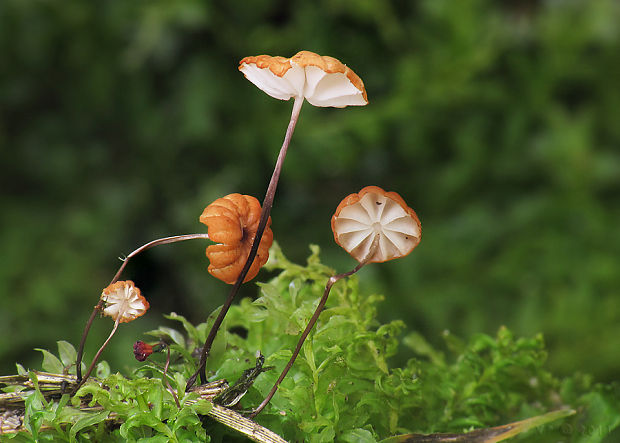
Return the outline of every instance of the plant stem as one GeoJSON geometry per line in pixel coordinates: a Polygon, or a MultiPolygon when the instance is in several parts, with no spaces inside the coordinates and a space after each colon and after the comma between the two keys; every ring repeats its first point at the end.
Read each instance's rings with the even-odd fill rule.
{"type": "Polygon", "coordinates": [[[135,256],[144,251],[156,246],[173,243],[190,240],[197,239],[209,239],[208,234],[204,233],[197,233],[195,234],[189,234],[160,238],[152,241],[140,247],[129,254],[126,258],[122,260],[123,262],[114,277],[110,283],[111,284],[115,283],[119,278],[125,267],[131,258],[135,256]]]}
{"type": "Polygon", "coordinates": [[[163,371],[163,380],[165,384],[167,389],[171,394],[179,410],[182,409],[177,395],[171,386],[169,382],[167,373],[169,368],[170,360],[170,347],[166,343],[162,342],[161,343],[166,346],[167,353],[166,362],[163,371]]]}
{"type": "Polygon", "coordinates": [[[290,359],[272,388],[266,397],[261,403],[248,417],[252,419],[258,415],[264,408],[275,394],[279,386],[291,368],[299,353],[304,342],[317,321],[319,316],[325,305],[332,287],[337,281],[350,276],[359,271],[363,266],[367,264],[376,251],[378,244],[378,236],[375,237],[367,255],[353,270],[330,277],[327,283],[322,297],[316,309],[299,339],[296,347],[290,359]]]}
{"type": "Polygon", "coordinates": [[[96,364],[101,354],[115,333],[119,324],[120,316],[115,322],[112,330],[109,336],[97,352],[85,374],[83,379],[79,381],[74,389],[74,393],[84,384],[90,375],[96,364]]]}
{"type": "Polygon", "coordinates": [[[272,208],[276,190],[285,157],[300,113],[301,107],[304,101],[303,97],[296,97],[294,103],[290,121],[276,163],[263,203],[259,223],[251,249],[245,264],[230,292],[215,321],[206,339],[202,350],[198,370],[188,380],[185,390],[189,390],[195,383],[199,374],[202,383],[206,383],[206,360],[208,356],[212,345],[219,328],[250,268],[255,258],[272,208]]]}
{"type": "MultiPolygon", "coordinates": [[[[209,239],[208,234],[202,233],[195,234],[190,234],[167,237],[157,239],[145,244],[133,251],[126,257],[122,260],[122,264],[108,286],[118,281],[124,269],[131,258],[146,250],[156,246],[183,241],[195,239],[209,239]]],[[[82,382],[81,365],[85,344],[88,334],[97,313],[103,308],[104,300],[100,300],[94,308],[85,326],[78,349],[76,359],[76,374],[78,382],[82,382]]]]}
{"type": "Polygon", "coordinates": [[[78,384],[82,379],[81,366],[83,354],[84,349],[86,340],[91,326],[96,316],[97,312],[99,312],[104,304],[104,302],[101,298],[95,306],[87,322],[84,330],[82,336],[78,349],[76,359],[76,373],[78,384]]]}

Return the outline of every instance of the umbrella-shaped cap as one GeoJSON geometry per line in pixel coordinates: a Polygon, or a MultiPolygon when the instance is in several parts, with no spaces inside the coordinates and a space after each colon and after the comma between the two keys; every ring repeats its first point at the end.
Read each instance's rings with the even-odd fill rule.
{"type": "Polygon", "coordinates": [[[383,262],[408,255],[420,243],[421,231],[421,224],[414,210],[409,207],[397,192],[385,192],[382,188],[375,186],[367,186],[358,193],[347,196],[338,206],[332,218],[331,223],[335,241],[342,247],[354,258],[360,262],[368,257],[373,242],[377,242],[376,250],[367,262],[383,262]]]}
{"type": "Polygon", "coordinates": [[[129,322],[143,315],[149,308],[149,304],[146,299],[142,296],[140,291],[131,280],[126,281],[119,281],[108,286],[102,291],[101,298],[105,303],[103,314],[110,317],[114,320],[123,323],[129,322]]]}
{"type": "Polygon", "coordinates": [[[351,105],[364,105],[368,104],[366,91],[362,80],[352,70],[335,58],[327,56],[322,56],[309,51],[300,51],[291,58],[263,55],[246,57],[240,61],[239,68],[246,78],[270,96],[282,100],[288,100],[294,97],[303,97],[314,106],[327,107],[345,107],[351,105]]]}
{"type": "MultiPolygon", "coordinates": [[[[231,194],[216,200],[204,209],[199,221],[208,226],[209,238],[218,243],[207,247],[206,254],[210,262],[208,272],[215,277],[229,284],[234,284],[242,270],[249,255],[257,231],[261,213],[261,206],[258,200],[251,195],[231,194]]],[[[273,233],[270,227],[272,218],[269,218],[258,249],[257,254],[244,280],[246,282],[254,278],[260,269],[266,262],[269,256],[269,249],[273,241],[273,233]]]]}

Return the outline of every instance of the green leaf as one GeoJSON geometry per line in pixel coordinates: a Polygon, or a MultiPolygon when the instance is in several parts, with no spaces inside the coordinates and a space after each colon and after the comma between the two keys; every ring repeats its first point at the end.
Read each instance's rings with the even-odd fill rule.
{"type": "Polygon", "coordinates": [[[187,380],[186,379],[180,372],[176,372],[173,374],[173,378],[174,382],[177,392],[182,393],[184,393],[187,380]]]}
{"type": "Polygon", "coordinates": [[[191,404],[191,409],[197,413],[197,414],[204,415],[208,414],[213,408],[213,404],[207,400],[201,399],[192,405],[191,404]]]}
{"type": "Polygon", "coordinates": [[[46,371],[55,374],[62,374],[64,369],[64,365],[58,358],[48,351],[44,349],[39,348],[35,348],[35,350],[40,351],[43,355],[43,359],[42,368],[46,371]]]}
{"type": "Polygon", "coordinates": [[[182,347],[185,347],[185,340],[182,334],[178,331],[174,329],[162,326],[157,329],[158,330],[150,331],[147,334],[154,336],[161,339],[167,339],[171,340],[175,343],[182,347]]]}
{"type": "Polygon", "coordinates": [[[184,328],[192,340],[197,343],[203,342],[205,338],[196,327],[189,322],[185,317],[174,312],[172,312],[168,315],[164,315],[165,318],[181,322],[184,328]]]}
{"type": "Polygon", "coordinates": [[[64,433],[64,431],[61,427],[61,417],[66,416],[65,408],[69,402],[70,398],[70,394],[63,394],[58,402],[53,404],[53,408],[54,414],[53,418],[51,421],[52,427],[53,425],[58,433],[64,433]]]}
{"type": "Polygon", "coordinates": [[[84,429],[88,427],[92,426],[105,421],[108,417],[110,413],[109,411],[100,411],[102,412],[91,413],[83,416],[79,419],[71,426],[69,436],[71,442],[77,441],[76,438],[78,433],[84,429]]]}
{"type": "Polygon", "coordinates": [[[206,441],[207,439],[206,431],[203,429],[201,421],[197,415],[197,411],[194,411],[192,407],[188,407],[180,410],[172,426],[172,430],[180,441],[189,443],[195,441],[206,441]]]}
{"type": "Polygon", "coordinates": [[[340,435],[339,440],[344,442],[353,443],[376,443],[376,440],[371,432],[367,430],[358,428],[347,431],[340,435]]]}
{"type": "Polygon", "coordinates": [[[73,345],[66,341],[61,340],[57,341],[60,360],[66,368],[70,367],[75,364],[77,355],[77,353],[73,345]]]}
{"type": "Polygon", "coordinates": [[[176,441],[176,438],[169,427],[156,418],[149,412],[138,412],[128,417],[124,423],[120,426],[120,433],[122,437],[129,439],[135,437],[133,431],[134,428],[140,428],[144,426],[152,428],[155,431],[166,436],[171,440],[176,441]]]}
{"type": "Polygon", "coordinates": [[[152,413],[157,419],[161,420],[165,417],[163,416],[164,406],[164,401],[163,403],[164,395],[164,387],[159,384],[154,384],[149,390],[147,394],[147,398],[148,402],[147,405],[150,409],[152,413]]]}
{"type": "Polygon", "coordinates": [[[109,363],[107,361],[103,360],[103,361],[98,362],[96,367],[95,369],[96,377],[100,379],[106,378],[110,375],[111,371],[109,363]]]}

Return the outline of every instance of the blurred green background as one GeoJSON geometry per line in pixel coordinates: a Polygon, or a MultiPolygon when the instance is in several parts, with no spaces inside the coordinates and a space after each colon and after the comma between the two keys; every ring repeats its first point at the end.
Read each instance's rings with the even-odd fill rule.
{"type": "MultiPolygon", "coordinates": [[[[108,2],[3,0],[0,4],[0,373],[14,373],[14,361],[38,368],[40,357],[33,347],[54,349],[59,338],[77,343],[88,314],[119,265],[117,257],[156,237],[205,231],[198,218],[206,204],[232,191],[251,194],[262,200],[293,104],[272,99],[250,84],[237,70],[237,61],[248,54],[292,55],[302,48],[339,58],[364,79],[371,104],[363,108],[325,109],[305,105],[284,168],[272,215],[274,236],[291,260],[305,261],[309,242],[321,245],[324,262],[342,272],[353,267],[354,261],[333,242],[329,220],[341,198],[370,184],[399,192],[418,213],[423,225],[423,242],[408,258],[365,268],[359,277],[367,291],[386,294],[380,317],[386,320],[400,318],[438,345],[444,329],[465,337],[479,331],[493,334],[501,324],[526,337],[543,331],[549,348],[549,366],[559,375],[584,371],[605,382],[617,377],[620,364],[620,5],[616,0],[445,1],[324,0],[312,2],[272,0],[238,1],[161,0],[108,2]]],[[[163,322],[160,314],[175,311],[198,323],[225,298],[229,287],[206,274],[205,242],[195,241],[153,249],[130,263],[123,277],[133,279],[150,301],[152,309],[142,320],[122,327],[104,356],[117,370],[134,364],[130,346],[143,332],[163,322]]],[[[86,348],[90,357],[111,328],[112,321],[98,320],[86,348]]],[[[242,295],[255,296],[257,287],[247,284],[242,295]]]]}

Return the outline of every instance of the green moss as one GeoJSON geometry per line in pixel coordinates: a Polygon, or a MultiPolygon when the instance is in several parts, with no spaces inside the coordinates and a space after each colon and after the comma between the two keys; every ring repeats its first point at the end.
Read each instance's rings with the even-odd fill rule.
{"type": "MultiPolygon", "coordinates": [[[[561,436],[575,442],[600,441],[620,424],[620,405],[617,401],[618,385],[594,385],[589,377],[578,375],[567,378],[555,377],[546,367],[547,356],[542,335],[518,339],[504,326],[493,336],[478,334],[464,342],[446,331],[444,347],[435,350],[418,332],[406,332],[401,320],[383,324],[377,321],[377,309],[384,297],[363,293],[355,276],[334,285],[331,296],[286,380],[256,421],[291,441],[329,442],[334,441],[375,441],[399,434],[445,432],[461,433],[469,430],[500,425],[563,408],[575,408],[578,412],[573,418],[546,425],[527,434],[527,441],[544,441],[561,436]],[[396,368],[391,360],[399,350],[411,356],[404,366],[396,368]]],[[[208,440],[207,435],[219,436],[222,430],[204,429],[198,415],[203,405],[178,408],[161,380],[162,369],[155,362],[162,357],[156,354],[145,365],[128,378],[117,373],[101,372],[103,384],[87,383],[69,403],[66,395],[58,402],[46,402],[36,389],[26,401],[27,434],[34,438],[64,438],[88,441],[102,435],[111,440],[165,439],[169,441],[208,440]],[[90,406],[103,406],[104,412],[88,413],[78,410],[79,397],[87,398],[90,406]],[[102,424],[113,413],[123,425],[111,427],[102,424]],[[51,426],[51,430],[40,431],[43,425],[51,426]]],[[[266,267],[278,275],[260,286],[260,296],[253,301],[247,298],[231,308],[207,366],[212,379],[236,380],[251,365],[258,350],[266,356],[266,364],[276,368],[260,375],[241,402],[247,410],[257,405],[268,392],[290,356],[300,334],[314,310],[332,270],[321,264],[316,246],[304,267],[289,262],[276,244],[266,267]]],[[[195,327],[177,313],[168,316],[180,326],[180,331],[164,326],[148,334],[167,340],[173,352],[170,379],[174,388],[183,393],[186,379],[196,369],[190,353],[205,337],[206,323],[195,327]]],[[[59,342],[60,359],[44,351],[43,370],[58,372],[69,369],[75,352],[67,342],[59,342]]],[[[181,395],[182,406],[196,394],[181,395]]]]}

